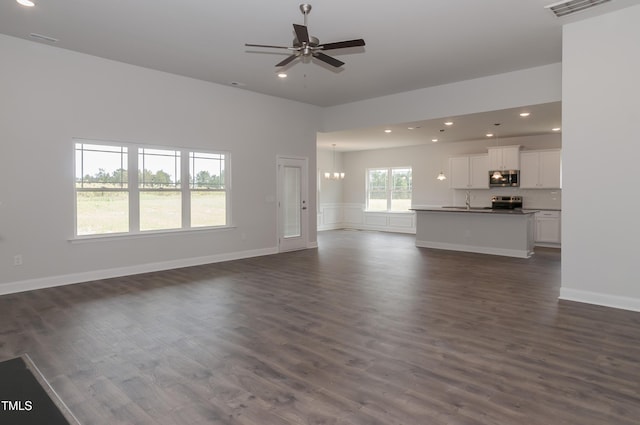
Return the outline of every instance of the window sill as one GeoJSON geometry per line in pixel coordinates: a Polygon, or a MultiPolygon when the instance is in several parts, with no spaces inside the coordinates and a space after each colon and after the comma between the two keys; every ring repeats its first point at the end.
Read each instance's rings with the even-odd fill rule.
{"type": "Polygon", "coordinates": [[[73,243],[81,243],[105,241],[138,239],[142,238],[157,237],[164,237],[170,235],[175,235],[199,233],[214,233],[224,231],[228,231],[236,228],[236,226],[221,226],[217,227],[203,227],[187,229],[178,229],[155,231],[147,231],[135,233],[128,233],[106,234],[94,235],[78,236],[68,239],[68,242],[73,243]]]}

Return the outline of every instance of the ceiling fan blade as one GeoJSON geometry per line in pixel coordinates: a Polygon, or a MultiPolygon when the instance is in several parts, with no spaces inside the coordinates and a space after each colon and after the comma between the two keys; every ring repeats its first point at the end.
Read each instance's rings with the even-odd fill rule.
{"type": "Polygon", "coordinates": [[[295,31],[297,40],[301,43],[308,43],[309,41],[309,36],[308,32],[307,27],[303,25],[293,24],[294,30],[295,31]]]}
{"type": "Polygon", "coordinates": [[[288,57],[274,66],[278,67],[281,67],[286,65],[296,59],[299,56],[294,54],[288,57]]]}
{"type": "Polygon", "coordinates": [[[365,41],[362,39],[353,39],[355,40],[350,40],[337,42],[329,43],[322,44],[317,46],[323,50],[328,50],[344,48],[353,47],[365,46],[365,41]]]}
{"type": "Polygon", "coordinates": [[[313,56],[318,59],[326,63],[335,67],[339,67],[345,64],[341,61],[320,52],[315,52],[317,53],[313,53],[313,56]]]}
{"type": "Polygon", "coordinates": [[[257,47],[270,48],[287,49],[291,49],[291,47],[285,46],[266,45],[258,44],[253,44],[245,43],[245,46],[248,47],[257,47]]]}

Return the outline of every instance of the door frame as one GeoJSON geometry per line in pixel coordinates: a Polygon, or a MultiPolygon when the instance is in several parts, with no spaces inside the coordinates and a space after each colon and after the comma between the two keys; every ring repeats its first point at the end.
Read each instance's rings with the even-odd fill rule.
{"type": "Polygon", "coordinates": [[[310,211],[309,192],[309,178],[308,174],[309,158],[291,155],[277,155],[276,171],[277,175],[277,241],[278,252],[283,252],[295,250],[307,249],[309,241],[309,215],[310,211]],[[282,166],[291,165],[300,166],[301,170],[300,177],[301,206],[300,225],[300,237],[283,240],[283,233],[284,229],[283,222],[283,179],[282,166]]]}

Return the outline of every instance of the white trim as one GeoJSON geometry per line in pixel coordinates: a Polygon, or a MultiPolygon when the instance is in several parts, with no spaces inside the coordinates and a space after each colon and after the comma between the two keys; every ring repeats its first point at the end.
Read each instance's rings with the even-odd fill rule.
{"type": "Polygon", "coordinates": [[[343,211],[342,213],[344,225],[351,228],[358,228],[363,225],[364,221],[364,204],[352,204],[342,204],[343,211]]]}
{"type": "Polygon", "coordinates": [[[279,155],[276,156],[277,206],[277,245],[280,252],[284,252],[301,249],[306,249],[310,241],[309,214],[314,214],[310,208],[309,195],[309,158],[292,155],[279,155]],[[301,172],[300,179],[300,194],[302,203],[301,207],[302,211],[300,218],[300,227],[301,233],[299,237],[294,237],[284,238],[283,217],[283,187],[284,179],[282,167],[288,165],[295,167],[299,167],[301,172]]]}
{"type": "MultiPolygon", "coordinates": [[[[396,166],[394,167],[373,167],[365,169],[365,197],[364,212],[392,212],[391,208],[392,204],[393,188],[393,170],[402,169],[410,169],[412,174],[412,166],[396,166]],[[369,172],[372,170],[384,170],[388,172],[387,177],[386,199],[387,203],[387,210],[368,210],[369,198],[369,187],[370,183],[369,178],[369,172]]],[[[413,190],[413,186],[411,183],[411,191],[413,190]]]]}
{"type": "Polygon", "coordinates": [[[26,352],[21,356],[30,371],[54,404],[60,411],[69,424],[81,425],[79,421],[61,398],[53,388],[31,358],[26,352]]]}
{"type": "Polygon", "coordinates": [[[221,226],[217,227],[207,226],[198,227],[174,229],[147,231],[136,233],[119,233],[105,234],[87,235],[79,236],[68,239],[69,243],[80,243],[106,241],[117,239],[121,240],[130,239],[137,239],[151,237],[160,237],[168,235],[210,232],[218,232],[235,229],[238,227],[236,226],[221,226]]]}
{"type": "Polygon", "coordinates": [[[325,203],[319,205],[318,213],[317,226],[317,231],[340,229],[344,227],[344,204],[336,203],[325,203]]]}
{"type": "Polygon", "coordinates": [[[609,307],[640,312],[640,299],[594,292],[561,287],[559,299],[564,300],[598,305],[608,307],[609,307]]]}
{"type": "Polygon", "coordinates": [[[208,256],[188,258],[109,269],[100,270],[41,278],[5,283],[0,285],[0,295],[66,285],[103,279],[174,269],[241,259],[275,254],[279,252],[277,247],[270,247],[259,249],[212,255],[208,256]]]}
{"type": "Polygon", "coordinates": [[[553,248],[561,249],[561,245],[560,243],[542,242],[534,242],[534,244],[536,247],[540,247],[553,248]]]}
{"type": "Polygon", "coordinates": [[[177,230],[197,230],[219,226],[191,227],[191,182],[188,178],[190,174],[190,161],[192,153],[199,153],[220,155],[224,156],[224,169],[221,173],[224,177],[224,187],[225,201],[225,224],[219,227],[232,227],[231,193],[232,189],[231,178],[232,173],[231,166],[231,152],[222,150],[211,150],[206,148],[198,149],[193,148],[129,142],[94,140],[82,138],[72,138],[74,178],[72,180],[74,197],[73,218],[73,240],[80,239],[115,235],[106,233],[83,235],[78,234],[78,224],[77,197],[78,191],[75,173],[77,169],[77,145],[109,146],[127,148],[127,167],[128,173],[127,188],[121,190],[128,194],[128,204],[129,226],[128,231],[115,234],[116,235],[136,235],[151,232],[171,232],[177,230]],[[161,150],[179,152],[180,168],[180,181],[186,183],[181,183],[179,188],[173,190],[181,195],[181,220],[180,227],[155,231],[140,230],[140,197],[141,191],[138,180],[138,172],[131,172],[131,170],[138,170],[140,165],[138,162],[141,149],[161,150]]]}
{"type": "Polygon", "coordinates": [[[326,203],[319,206],[317,231],[321,231],[339,229],[347,229],[366,230],[399,233],[416,234],[416,215],[414,211],[364,211],[364,204],[340,203],[326,203]]]}
{"type": "Polygon", "coordinates": [[[455,244],[439,242],[421,241],[416,240],[416,246],[418,247],[439,249],[457,251],[471,252],[485,254],[505,256],[520,258],[530,258],[533,253],[526,250],[505,249],[501,248],[485,247],[475,246],[471,245],[455,244]]]}

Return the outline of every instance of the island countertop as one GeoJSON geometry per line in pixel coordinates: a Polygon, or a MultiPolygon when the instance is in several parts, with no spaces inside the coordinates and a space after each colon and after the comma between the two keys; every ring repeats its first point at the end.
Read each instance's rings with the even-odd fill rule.
{"type": "Polygon", "coordinates": [[[468,209],[463,206],[445,206],[441,207],[419,207],[411,208],[412,211],[445,212],[479,213],[486,214],[502,214],[519,215],[534,214],[540,210],[532,209],[522,209],[518,208],[514,209],[493,209],[490,207],[472,207],[468,209]]]}

